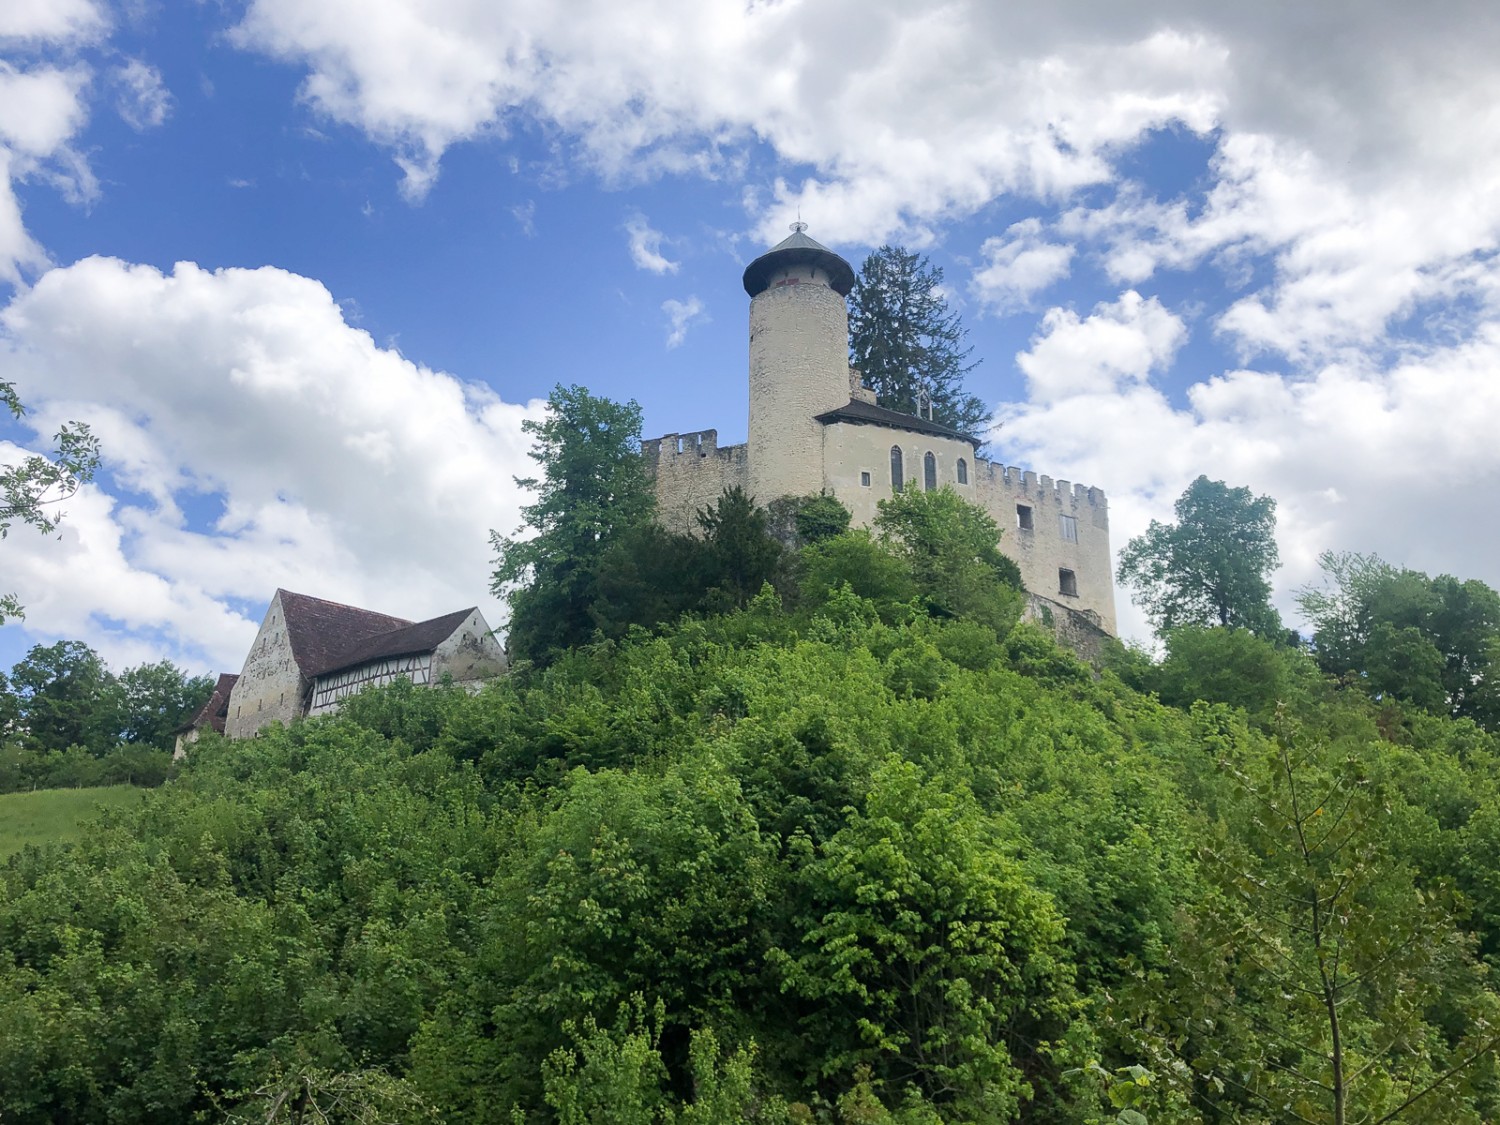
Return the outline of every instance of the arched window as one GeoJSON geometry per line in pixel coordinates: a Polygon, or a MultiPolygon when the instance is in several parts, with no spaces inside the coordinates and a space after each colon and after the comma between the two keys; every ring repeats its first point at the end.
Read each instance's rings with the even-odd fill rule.
{"type": "Polygon", "coordinates": [[[959,458],[957,462],[957,483],[964,485],[968,484],[968,467],[965,459],[959,458]]]}
{"type": "Polygon", "coordinates": [[[904,480],[902,451],[899,446],[892,446],[890,454],[892,492],[898,492],[902,491],[904,480]]]}
{"type": "Polygon", "coordinates": [[[932,492],[937,486],[937,471],[935,455],[930,451],[924,454],[924,489],[932,492]]]}

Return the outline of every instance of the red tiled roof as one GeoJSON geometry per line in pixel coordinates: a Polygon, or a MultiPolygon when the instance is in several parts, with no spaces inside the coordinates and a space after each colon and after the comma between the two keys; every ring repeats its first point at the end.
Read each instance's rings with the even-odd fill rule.
{"type": "Polygon", "coordinates": [[[433,650],[453,633],[477,607],[471,607],[422,622],[407,625],[366,639],[337,654],[334,658],[335,662],[316,669],[304,669],[306,675],[320,675],[379,659],[433,650]]]}
{"type": "Polygon", "coordinates": [[[285,623],[294,658],[301,673],[309,677],[351,663],[342,656],[380,635],[403,629],[415,624],[408,620],[280,589],[278,594],[285,617],[285,623]]]}
{"type": "Polygon", "coordinates": [[[224,733],[230,694],[239,677],[238,674],[221,673],[210,697],[191,718],[179,726],[174,733],[181,733],[208,725],[217,733],[224,733]]]}

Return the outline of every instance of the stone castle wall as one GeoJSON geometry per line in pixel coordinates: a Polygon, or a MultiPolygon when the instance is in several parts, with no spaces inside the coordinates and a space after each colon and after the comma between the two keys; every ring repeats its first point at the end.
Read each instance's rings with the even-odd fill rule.
{"type": "Polygon", "coordinates": [[[750,492],[748,448],[746,444],[718,448],[716,430],[710,429],[693,433],[671,434],[642,442],[642,451],[648,475],[654,482],[657,500],[657,520],[664,528],[677,533],[697,532],[696,512],[714,505],[724,490],[738,486],[750,492]]]}

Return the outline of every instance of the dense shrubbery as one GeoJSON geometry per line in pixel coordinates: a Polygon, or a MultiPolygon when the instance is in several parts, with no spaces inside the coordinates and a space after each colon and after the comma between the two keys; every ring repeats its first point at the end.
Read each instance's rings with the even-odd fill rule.
{"type": "Polygon", "coordinates": [[[1124,678],[1154,676],[1174,707],[1086,667],[1030,626],[999,629],[913,601],[856,535],[817,544],[792,610],[768,589],[739,610],[581,647],[477,694],[398,687],[354,697],[341,714],[237,744],[205,739],[184,772],[136,814],[118,817],[74,850],[20,855],[0,878],[0,1093],[8,1121],[292,1120],[290,1107],[365,1107],[383,1121],[741,1122],[1210,1121],[1328,1120],[1333,1064],[1319,968],[1338,945],[1332,985],[1347,1105],[1375,1120],[1463,1063],[1400,1120],[1482,1121],[1497,1109],[1486,1036],[1500,1015],[1483,965],[1500,949],[1500,801],[1494,741],[1478,727],[1336,690],[1307,661],[1222,629],[1180,635],[1163,665],[1121,665],[1124,678]],[[1321,947],[1309,941],[1298,902],[1310,886],[1334,910],[1321,947]]]}

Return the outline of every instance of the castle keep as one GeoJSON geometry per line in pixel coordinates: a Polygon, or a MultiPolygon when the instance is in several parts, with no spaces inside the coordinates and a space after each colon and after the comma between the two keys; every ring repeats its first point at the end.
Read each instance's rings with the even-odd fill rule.
{"type": "Polygon", "coordinates": [[[747,266],[742,280],[750,301],[749,370],[749,438],[745,444],[719,447],[716,430],[666,435],[642,443],[648,469],[654,478],[660,520],[672,530],[694,531],[696,511],[712,505],[724,489],[739,486],[763,505],[781,497],[830,493],[852,511],[856,527],[872,524],[878,502],[900,489],[950,487],[990,514],[1003,529],[1000,550],[1018,563],[1030,598],[1029,613],[1067,629],[1070,623],[1116,633],[1107,503],[1102,491],[996,463],[977,455],[980,440],[924,418],[883,409],[849,364],[847,296],[856,280],[849,262],[807,236],[799,222],[791,236],[747,266]]]}

